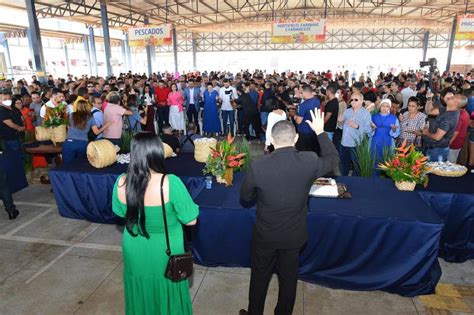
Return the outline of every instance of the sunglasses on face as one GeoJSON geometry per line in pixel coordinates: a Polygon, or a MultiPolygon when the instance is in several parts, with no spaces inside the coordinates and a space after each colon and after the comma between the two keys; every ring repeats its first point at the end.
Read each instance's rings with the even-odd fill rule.
{"type": "Polygon", "coordinates": [[[351,102],[355,101],[358,102],[360,100],[358,99],[350,99],[351,102]]]}
{"type": "Polygon", "coordinates": [[[95,86],[90,86],[92,85],[86,87],[90,88],[93,88],[95,86]]]}

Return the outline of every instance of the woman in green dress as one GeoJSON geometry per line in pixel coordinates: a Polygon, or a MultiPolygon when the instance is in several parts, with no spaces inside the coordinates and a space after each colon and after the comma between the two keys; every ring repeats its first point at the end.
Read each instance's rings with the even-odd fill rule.
{"type": "Polygon", "coordinates": [[[164,277],[165,270],[168,262],[168,257],[166,253],[166,241],[164,229],[160,187],[162,176],[166,176],[163,185],[163,192],[169,233],[171,254],[175,255],[184,253],[183,233],[181,224],[190,225],[196,224],[199,208],[193,201],[184,185],[179,178],[173,175],[165,175],[164,168],[164,152],[162,143],[158,136],[148,133],[137,133],[131,143],[131,153],[130,164],[126,174],[120,176],[117,180],[114,187],[112,204],[113,210],[118,216],[125,218],[126,222],[123,238],[123,248],[124,268],[123,272],[126,314],[144,315],[149,314],[193,314],[188,281],[174,282],[164,277]]]}

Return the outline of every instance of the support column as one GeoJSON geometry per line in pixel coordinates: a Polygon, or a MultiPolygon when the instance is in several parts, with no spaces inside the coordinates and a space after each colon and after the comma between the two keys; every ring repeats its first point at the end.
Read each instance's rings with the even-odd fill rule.
{"type": "Polygon", "coordinates": [[[5,53],[6,69],[6,74],[7,78],[10,72],[13,77],[13,69],[11,61],[10,51],[9,50],[8,40],[6,36],[6,33],[0,32],[0,41],[2,45],[4,53],[5,53]]]}
{"type": "Polygon", "coordinates": [[[83,37],[84,50],[86,54],[86,57],[89,68],[89,72],[91,76],[93,75],[92,71],[92,67],[90,53],[88,37],[85,34],[83,37]]]}
{"type": "Polygon", "coordinates": [[[192,48],[193,66],[193,70],[197,71],[197,41],[195,33],[193,31],[192,36],[192,48]]]}
{"type": "Polygon", "coordinates": [[[35,2],[34,0],[25,0],[26,7],[27,11],[28,19],[29,26],[27,30],[28,34],[30,50],[31,50],[33,67],[39,80],[42,82],[46,82],[46,69],[41,38],[40,30],[37,17],[36,15],[35,2]]]}
{"type": "MultiPolygon", "coordinates": [[[[153,72],[152,71],[152,46],[147,45],[146,48],[147,63],[148,77],[151,77],[153,72]]],[[[144,24],[147,25],[149,24],[149,19],[150,18],[146,17],[144,19],[144,24]]]]}
{"type": "Polygon", "coordinates": [[[70,67],[70,65],[68,53],[68,49],[67,45],[64,40],[63,43],[63,45],[65,57],[66,62],[67,72],[69,74],[71,74],[70,67]]]}
{"type": "Polygon", "coordinates": [[[113,76],[113,72],[111,64],[111,54],[110,37],[108,23],[107,6],[105,2],[101,2],[100,6],[102,23],[103,33],[104,42],[105,58],[106,67],[107,71],[107,75],[108,77],[113,76]]]}
{"type": "Polygon", "coordinates": [[[131,55],[131,51],[129,43],[129,36],[127,31],[125,34],[126,51],[127,55],[127,64],[128,66],[127,71],[132,71],[133,73],[133,68],[131,55]]]}
{"type": "Polygon", "coordinates": [[[121,48],[122,60],[123,68],[121,69],[126,70],[123,72],[126,72],[128,68],[127,61],[126,53],[126,49],[125,44],[126,46],[125,40],[121,40],[121,48]]]}
{"type": "Polygon", "coordinates": [[[176,29],[174,26],[172,30],[172,35],[173,47],[174,57],[175,73],[179,72],[178,71],[178,59],[177,52],[178,54],[177,39],[177,34],[176,29]]]}
{"type": "Polygon", "coordinates": [[[429,41],[429,35],[430,35],[429,31],[427,31],[424,33],[423,42],[423,61],[426,61],[428,47],[429,41]]]}
{"type": "Polygon", "coordinates": [[[95,41],[94,28],[91,26],[89,26],[89,33],[90,51],[91,71],[91,75],[99,76],[98,75],[98,71],[97,58],[95,41]]]}
{"type": "Polygon", "coordinates": [[[449,72],[451,64],[452,55],[455,37],[456,31],[457,17],[456,15],[453,19],[450,37],[449,42],[448,54],[446,66],[446,72],[449,72]]]}

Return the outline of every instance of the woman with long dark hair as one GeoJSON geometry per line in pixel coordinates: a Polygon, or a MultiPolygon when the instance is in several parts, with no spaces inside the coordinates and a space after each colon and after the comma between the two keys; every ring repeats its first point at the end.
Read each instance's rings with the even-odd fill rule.
{"type": "Polygon", "coordinates": [[[62,150],[63,162],[68,163],[79,157],[85,157],[88,143],[88,134],[90,129],[96,135],[100,134],[110,126],[113,122],[107,122],[99,129],[97,126],[94,118],[89,110],[89,103],[84,100],[79,100],[76,104],[76,111],[69,116],[69,126],[67,138],[63,145],[62,150]]]}
{"type": "Polygon", "coordinates": [[[196,224],[199,211],[198,207],[193,201],[186,188],[179,178],[165,173],[163,145],[159,137],[150,133],[137,133],[131,141],[130,164],[126,174],[119,177],[113,190],[112,206],[115,213],[126,220],[126,228],[123,235],[124,281],[125,304],[126,314],[192,314],[192,309],[188,280],[174,282],[164,277],[168,260],[161,199],[161,186],[163,182],[163,198],[165,206],[170,243],[171,255],[184,254],[184,246],[182,224],[189,225],[196,224]]]}
{"type": "Polygon", "coordinates": [[[146,124],[143,129],[147,131],[152,133],[156,133],[155,118],[155,108],[156,104],[155,97],[151,88],[150,85],[145,85],[145,86],[142,93],[140,97],[142,104],[146,106],[147,112],[147,116],[148,118],[146,124]]]}

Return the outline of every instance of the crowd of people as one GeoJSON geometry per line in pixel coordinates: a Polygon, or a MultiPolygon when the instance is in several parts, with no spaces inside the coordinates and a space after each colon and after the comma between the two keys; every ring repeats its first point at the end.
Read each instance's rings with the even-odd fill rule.
{"type": "Polygon", "coordinates": [[[281,120],[291,121],[300,135],[296,146],[298,150],[320,152],[317,138],[306,123],[310,111],[320,107],[325,114],[325,131],[338,149],[341,159],[340,168],[342,175],[347,175],[357,159],[355,149],[365,136],[369,138],[375,155],[380,160],[385,149],[405,141],[423,150],[432,160],[474,165],[474,139],[472,121],[474,117],[473,74],[449,73],[434,75],[430,83],[426,72],[418,71],[401,72],[397,75],[382,72],[374,80],[361,74],[360,79],[349,78],[349,73],[311,72],[305,74],[298,72],[271,73],[242,71],[235,74],[217,71],[187,73],[179,76],[166,73],[151,76],[126,74],[108,78],[83,76],[79,78],[70,75],[65,79],[49,77],[41,84],[34,75],[31,82],[6,80],[1,82],[2,104],[0,110],[0,136],[5,150],[21,150],[21,140],[31,139],[35,126],[41,126],[49,108],[54,108],[65,102],[69,119],[68,137],[63,149],[63,156],[66,163],[84,155],[88,141],[105,138],[120,146],[125,131],[132,133],[145,131],[160,135],[177,153],[183,146],[193,146],[193,140],[202,136],[245,135],[246,140],[264,142],[265,154],[272,151],[269,132],[274,124],[281,120]]]}
{"type": "MultiPolygon", "coordinates": [[[[342,175],[357,174],[357,148],[365,138],[369,141],[372,154],[380,161],[387,150],[401,143],[413,144],[433,161],[448,161],[474,166],[474,70],[467,74],[449,73],[434,75],[430,80],[425,72],[380,73],[375,80],[364,76],[348,78],[350,73],[308,72],[267,73],[260,71],[186,73],[182,75],[154,74],[150,77],[128,73],[109,78],[69,76],[65,79],[54,79],[51,75],[42,84],[35,76],[30,83],[20,79],[14,86],[11,80],[1,81],[0,136],[4,151],[22,151],[22,142],[34,138],[34,129],[44,124],[55,108],[64,108],[64,117],[68,117],[67,138],[62,147],[64,163],[73,163],[75,159],[85,156],[87,144],[98,139],[106,139],[123,148],[124,133],[132,135],[129,167],[126,173],[118,178],[113,190],[112,210],[126,221],[123,244],[125,305],[127,314],[192,314],[188,281],[174,282],[164,276],[170,256],[184,254],[182,225],[195,225],[200,211],[180,179],[164,171],[164,141],[176,152],[193,152],[195,140],[203,136],[243,135],[249,141],[262,142],[263,151],[268,154],[250,165],[241,188],[241,198],[248,201],[257,199],[257,216],[252,243],[251,262],[252,266],[248,310],[240,310],[240,314],[263,314],[268,285],[275,267],[279,278],[280,291],[275,314],[291,314],[295,303],[299,254],[307,239],[306,210],[309,189],[315,179],[339,168],[342,175]]],[[[0,171],[0,193],[11,220],[19,214],[5,194],[5,175],[0,171]]]]}

